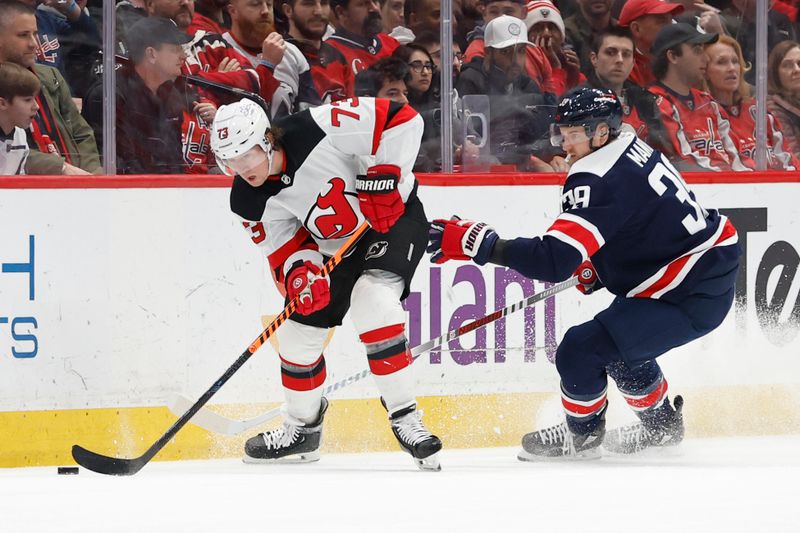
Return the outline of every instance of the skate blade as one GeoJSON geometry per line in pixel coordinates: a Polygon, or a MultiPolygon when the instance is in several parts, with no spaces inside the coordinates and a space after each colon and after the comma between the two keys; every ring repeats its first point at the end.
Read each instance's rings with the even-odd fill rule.
{"type": "Polygon", "coordinates": [[[651,446],[638,451],[626,451],[623,449],[610,449],[603,446],[606,453],[615,457],[623,457],[627,456],[634,457],[650,457],[654,458],[663,457],[674,457],[683,455],[681,443],[677,443],[679,444],[660,446],[651,446]]]}
{"type": "Polygon", "coordinates": [[[438,456],[438,453],[437,453],[423,459],[414,458],[414,460],[420,470],[425,471],[441,471],[441,467],[438,456]]]}
{"type": "Polygon", "coordinates": [[[299,464],[316,462],[320,460],[320,453],[317,449],[317,451],[296,454],[275,459],[263,458],[257,458],[251,457],[245,454],[242,459],[244,463],[249,464],[299,464]]]}
{"type": "Polygon", "coordinates": [[[523,449],[518,452],[517,459],[524,462],[559,462],[582,461],[595,460],[600,459],[602,455],[599,446],[579,453],[575,455],[561,456],[544,456],[532,454],[523,449]]]}

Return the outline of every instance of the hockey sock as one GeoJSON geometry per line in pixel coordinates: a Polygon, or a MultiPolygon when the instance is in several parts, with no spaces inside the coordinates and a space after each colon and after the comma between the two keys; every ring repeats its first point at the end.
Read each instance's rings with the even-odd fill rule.
{"type": "Polygon", "coordinates": [[[592,432],[600,423],[604,417],[607,404],[607,389],[603,389],[599,394],[581,395],[572,395],[566,393],[562,384],[561,391],[562,405],[565,411],[568,426],[571,431],[576,434],[585,435],[592,432]]]}
{"type": "Polygon", "coordinates": [[[415,398],[413,392],[413,376],[411,370],[412,359],[407,346],[404,324],[397,324],[362,333],[360,337],[366,348],[369,365],[387,409],[390,414],[415,404],[415,398]]]}
{"type": "Polygon", "coordinates": [[[314,363],[306,365],[290,362],[281,357],[281,375],[286,401],[285,409],[290,416],[305,423],[312,423],[318,418],[323,387],[326,376],[325,358],[321,355],[314,363]]]}

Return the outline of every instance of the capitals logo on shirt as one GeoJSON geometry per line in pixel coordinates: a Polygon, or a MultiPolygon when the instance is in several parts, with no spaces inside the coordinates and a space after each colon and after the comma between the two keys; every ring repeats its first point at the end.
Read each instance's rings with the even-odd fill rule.
{"type": "Polygon", "coordinates": [[[728,158],[724,148],[722,140],[716,137],[716,129],[712,120],[708,117],[707,122],[707,130],[695,130],[695,135],[689,141],[693,149],[705,155],[709,155],[713,151],[719,152],[727,161],[728,158]]]}

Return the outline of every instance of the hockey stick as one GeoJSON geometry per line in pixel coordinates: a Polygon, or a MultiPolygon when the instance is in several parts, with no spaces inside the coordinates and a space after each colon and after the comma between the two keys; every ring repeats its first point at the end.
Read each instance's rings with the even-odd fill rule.
{"type": "MultiPolygon", "coordinates": [[[[421,354],[486,325],[519,310],[551,297],[556,294],[574,286],[578,284],[578,278],[574,277],[516,303],[496,311],[419,345],[410,350],[412,357],[416,360],[421,354]]],[[[266,422],[280,415],[280,408],[275,408],[252,418],[244,420],[235,420],[229,418],[203,407],[192,420],[192,423],[206,430],[225,435],[236,435],[266,422]]],[[[363,379],[370,374],[370,370],[364,370],[326,386],[323,390],[324,396],[363,379]]],[[[181,395],[175,395],[172,399],[169,408],[173,413],[177,414],[192,404],[191,400],[181,395]]]]}
{"type": "MultiPolygon", "coordinates": [[[[299,295],[288,302],[284,309],[247,348],[239,357],[183,415],[140,457],[129,459],[106,456],[88,450],[78,445],[72,446],[72,456],[77,463],[85,468],[99,473],[113,475],[133,475],[146,465],[241,367],[294,312],[299,300],[303,295],[299,295]]],[[[325,264],[320,275],[327,276],[341,262],[343,257],[370,227],[366,221],[353,233],[339,250],[325,264]]]]}

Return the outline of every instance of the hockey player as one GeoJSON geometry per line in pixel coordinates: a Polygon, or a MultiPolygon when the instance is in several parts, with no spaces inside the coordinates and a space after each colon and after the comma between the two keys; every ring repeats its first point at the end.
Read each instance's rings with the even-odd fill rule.
{"type": "Polygon", "coordinates": [[[263,250],[279,288],[288,299],[303,296],[296,313],[277,330],[280,352],[282,382],[286,400],[283,426],[251,437],[245,444],[245,462],[318,461],[323,418],[329,402],[321,394],[327,371],[322,351],[328,328],[339,325],[348,309],[364,347],[395,437],[423,470],[439,470],[437,455],[442,442],[425,428],[416,407],[402,300],[408,296],[411,279],[424,252],[428,224],[412,170],[419,148],[423,125],[421,117],[408,105],[372,98],[355,98],[313,108],[281,119],[272,126],[263,110],[249,99],[219,108],[212,129],[212,146],[221,169],[235,177],[231,192],[231,206],[255,244],[263,250]],[[372,225],[357,246],[327,278],[319,276],[327,255],[331,257],[365,219],[372,225]]]}
{"type": "Polygon", "coordinates": [[[551,141],[566,150],[571,164],[562,195],[562,213],[542,237],[504,240],[487,224],[455,219],[432,222],[429,249],[434,263],[455,259],[508,266],[531,278],[555,282],[568,278],[578,267],[596,272],[596,281],[577,286],[587,294],[605,285],[616,297],[611,305],[588,322],[568,329],[557,350],[556,361],[566,422],[524,435],[519,459],[530,460],[545,457],[573,457],[597,454],[604,437],[607,450],[628,454],[652,446],[676,445],[683,439],[682,397],[676,396],[673,408],[668,398],[667,383],[655,359],[663,353],[709,333],[722,322],[732,303],[740,251],[735,228],[727,218],[716,211],[704,209],[668,160],[630,132],[620,132],[622,113],[620,102],[611,90],[582,87],[567,94],[559,104],[551,141]],[[607,380],[610,376],[641,422],[605,434],[607,380]]]}

